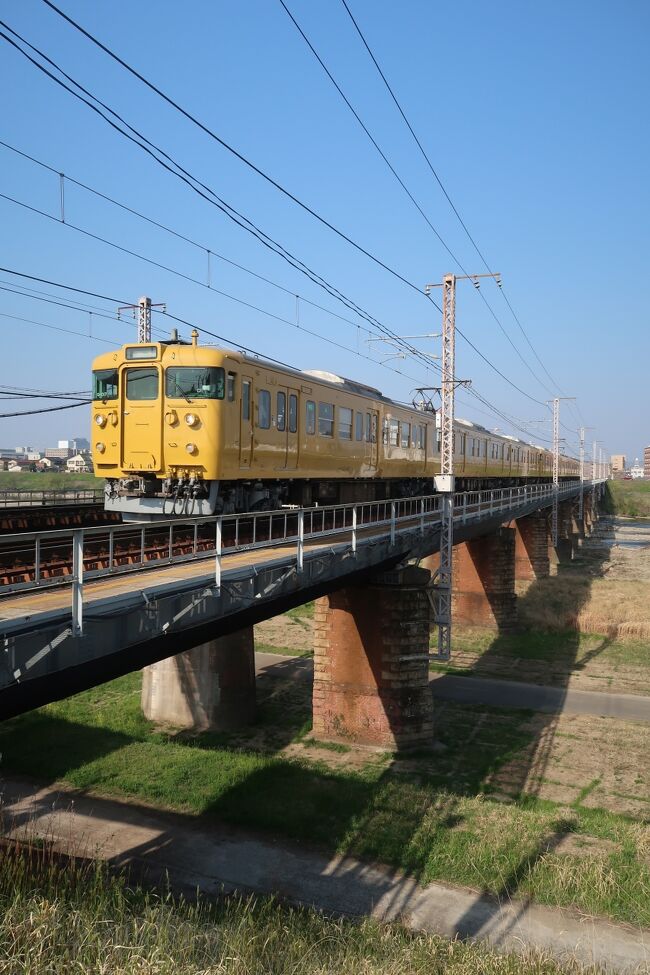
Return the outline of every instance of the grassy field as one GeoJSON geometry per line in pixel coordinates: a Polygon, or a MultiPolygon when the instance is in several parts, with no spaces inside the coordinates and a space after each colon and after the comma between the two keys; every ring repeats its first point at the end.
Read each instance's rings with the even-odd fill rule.
{"type": "Polygon", "coordinates": [[[140,674],[134,674],[0,725],[0,749],[4,771],[30,775],[41,782],[65,781],[74,787],[166,807],[316,846],[327,853],[343,852],[401,867],[423,883],[438,879],[505,897],[522,896],[557,905],[576,905],[585,911],[650,927],[650,798],[648,794],[650,729],[611,722],[596,727],[592,718],[559,723],[556,717],[448,705],[438,710],[437,751],[403,757],[351,748],[329,749],[310,739],[309,683],[268,678],[258,680],[260,708],[258,724],[237,734],[174,735],[146,723],[140,708],[140,674]]]}
{"type": "Polygon", "coordinates": [[[96,477],[92,474],[84,473],[77,474],[40,472],[23,472],[15,474],[0,470],[0,490],[39,491],[43,490],[48,491],[52,490],[61,491],[79,488],[99,490],[103,488],[104,480],[96,477]]]}
{"type": "Polygon", "coordinates": [[[411,934],[398,925],[382,926],[367,920],[357,923],[325,918],[315,913],[279,905],[271,900],[228,898],[218,903],[192,902],[132,887],[125,876],[111,875],[101,867],[81,861],[61,862],[41,850],[31,857],[24,851],[10,851],[0,859],[0,970],[15,975],[34,975],[38,973],[96,975],[245,975],[454,975],[587,975],[587,970],[576,964],[557,965],[539,953],[504,957],[482,946],[411,934]]]}
{"type": "Polygon", "coordinates": [[[605,509],[608,513],[620,516],[635,518],[650,518],[650,481],[640,480],[609,480],[606,486],[605,509]]]}

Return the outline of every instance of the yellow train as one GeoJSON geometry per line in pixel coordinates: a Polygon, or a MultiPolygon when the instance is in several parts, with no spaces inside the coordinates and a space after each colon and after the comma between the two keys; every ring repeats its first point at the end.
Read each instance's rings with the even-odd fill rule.
{"type": "MultiPolygon", "coordinates": [[[[130,520],[168,516],[273,509],[286,505],[306,506],[432,493],[434,475],[439,472],[438,414],[394,402],[368,386],[324,372],[301,372],[235,352],[199,345],[196,331],[188,344],[173,334],[169,341],[127,345],[97,357],[93,363],[92,449],[96,476],[107,479],[106,507],[123,513],[130,520]]],[[[491,432],[467,421],[457,420],[455,434],[455,462],[458,490],[549,480],[552,474],[552,454],[543,448],[491,432]]],[[[560,476],[573,478],[579,473],[574,459],[561,457],[560,476]]]]}

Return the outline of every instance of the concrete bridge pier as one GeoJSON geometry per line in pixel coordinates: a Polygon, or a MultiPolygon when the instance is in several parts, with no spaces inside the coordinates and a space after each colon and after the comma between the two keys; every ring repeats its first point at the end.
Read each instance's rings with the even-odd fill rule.
{"type": "Polygon", "coordinates": [[[515,582],[516,528],[502,527],[491,534],[457,545],[454,551],[453,590],[452,602],[454,622],[462,624],[496,628],[499,632],[507,632],[516,629],[517,621],[515,582]]]}
{"type": "Polygon", "coordinates": [[[254,720],[256,704],[254,645],[253,628],[248,627],[230,635],[214,639],[193,649],[162,660],[143,669],[142,706],[145,717],[149,720],[192,731],[221,730],[232,730],[249,724],[254,720]]]}
{"type": "Polygon", "coordinates": [[[428,660],[430,623],[430,606],[427,591],[431,573],[422,567],[409,566],[376,576],[367,585],[345,588],[316,600],[314,642],[313,731],[318,738],[398,749],[405,749],[429,744],[433,735],[433,704],[429,684],[428,660]]]}

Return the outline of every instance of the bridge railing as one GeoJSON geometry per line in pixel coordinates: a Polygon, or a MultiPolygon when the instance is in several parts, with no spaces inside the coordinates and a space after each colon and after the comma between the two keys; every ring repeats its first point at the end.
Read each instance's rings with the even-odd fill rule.
{"type": "Polygon", "coordinates": [[[31,507],[52,507],[75,504],[101,504],[104,500],[104,489],[22,490],[2,489],[0,493],[0,508],[31,507]]]}
{"type": "MultiPolygon", "coordinates": [[[[127,524],[103,527],[14,534],[3,537],[2,559],[20,563],[11,581],[2,587],[1,594],[60,586],[72,586],[73,627],[81,630],[84,584],[103,577],[191,561],[213,559],[215,586],[220,588],[223,556],[250,550],[278,549],[278,558],[293,546],[297,572],[302,570],[307,549],[345,544],[354,556],[359,545],[387,537],[394,546],[402,532],[415,530],[422,534],[440,521],[441,495],[429,495],[418,497],[230,515],[191,517],[144,524],[127,524]]],[[[484,520],[536,504],[549,505],[553,498],[553,486],[546,484],[456,494],[454,502],[454,520],[460,524],[484,520]]],[[[580,487],[574,482],[559,485],[558,498],[575,495],[580,487]]]]}

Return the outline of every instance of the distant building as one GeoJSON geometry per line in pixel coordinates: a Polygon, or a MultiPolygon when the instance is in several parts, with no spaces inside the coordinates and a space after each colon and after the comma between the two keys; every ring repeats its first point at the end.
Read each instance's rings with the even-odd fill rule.
{"type": "Polygon", "coordinates": [[[624,471],[626,467],[626,459],[625,455],[621,454],[612,454],[611,457],[611,464],[612,472],[614,473],[618,471],[624,471]]]}
{"type": "Polygon", "coordinates": [[[58,449],[62,450],[67,449],[73,450],[73,441],[69,440],[58,440],[58,449]]]}
{"type": "Polygon", "coordinates": [[[644,447],[644,477],[650,479],[650,446],[644,447]]]}
{"type": "Polygon", "coordinates": [[[76,437],[70,442],[73,449],[79,453],[87,453],[90,449],[90,444],[89,440],[83,437],[76,437]]]}
{"type": "Polygon", "coordinates": [[[69,446],[60,447],[61,441],[59,441],[59,446],[56,448],[46,448],[45,453],[45,458],[54,459],[66,460],[72,456],[74,452],[69,446]]]}
{"type": "Polygon", "coordinates": [[[633,479],[642,479],[644,476],[644,467],[641,466],[638,458],[635,458],[635,463],[630,469],[630,473],[633,479]]]}
{"type": "Polygon", "coordinates": [[[80,453],[67,460],[66,465],[67,471],[71,473],[93,473],[93,468],[92,461],[89,456],[80,453]]]}

